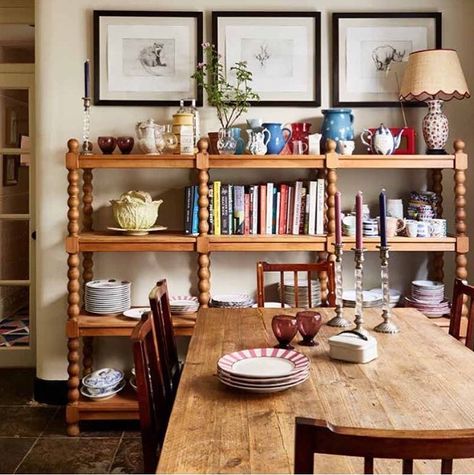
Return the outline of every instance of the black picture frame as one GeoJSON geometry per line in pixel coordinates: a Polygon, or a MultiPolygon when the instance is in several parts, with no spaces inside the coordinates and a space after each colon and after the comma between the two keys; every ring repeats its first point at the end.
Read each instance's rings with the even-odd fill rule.
{"type": "MultiPolygon", "coordinates": [[[[105,98],[101,96],[101,72],[103,67],[101,55],[100,39],[100,19],[104,17],[120,17],[137,18],[144,17],[187,18],[191,18],[195,19],[196,25],[195,50],[194,62],[192,66],[191,75],[198,63],[202,62],[203,24],[203,12],[195,11],[135,11],[113,10],[93,10],[94,75],[94,82],[93,86],[94,94],[93,100],[95,105],[108,106],[178,106],[180,99],[183,99],[182,95],[177,90],[177,97],[162,99],[129,99],[119,98],[115,99],[105,98]]],[[[194,97],[198,106],[203,106],[203,89],[196,84],[194,97]]]]}
{"type": "MultiPolygon", "coordinates": [[[[313,98],[306,100],[291,100],[283,99],[250,101],[251,106],[272,107],[321,107],[321,13],[317,11],[212,11],[212,43],[216,46],[218,53],[223,54],[219,47],[219,19],[236,17],[251,20],[251,18],[306,18],[304,19],[312,18],[314,21],[314,70],[312,75],[313,85],[313,98]]],[[[247,25],[251,23],[247,22],[247,25]]]]}
{"type": "Polygon", "coordinates": [[[20,155],[3,155],[2,158],[3,163],[2,166],[2,182],[3,186],[13,186],[18,185],[19,177],[20,155]]]}
{"type": "MultiPolygon", "coordinates": [[[[401,103],[397,100],[391,101],[384,100],[378,101],[370,101],[366,100],[356,101],[350,101],[341,99],[340,83],[341,78],[340,71],[340,64],[341,60],[339,34],[340,25],[342,20],[347,19],[424,19],[433,20],[435,36],[434,41],[434,48],[438,49],[442,47],[442,12],[338,12],[332,14],[332,72],[332,103],[333,107],[399,107],[401,103]]],[[[416,102],[405,102],[404,105],[410,107],[421,107],[425,104],[416,102]]]]}

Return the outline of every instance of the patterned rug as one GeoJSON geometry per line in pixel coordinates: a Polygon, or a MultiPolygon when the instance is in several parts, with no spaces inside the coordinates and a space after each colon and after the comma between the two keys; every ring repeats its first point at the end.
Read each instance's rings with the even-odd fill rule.
{"type": "Polygon", "coordinates": [[[25,346],[29,346],[29,316],[18,314],[16,315],[5,319],[0,322],[0,347],[25,346]]]}

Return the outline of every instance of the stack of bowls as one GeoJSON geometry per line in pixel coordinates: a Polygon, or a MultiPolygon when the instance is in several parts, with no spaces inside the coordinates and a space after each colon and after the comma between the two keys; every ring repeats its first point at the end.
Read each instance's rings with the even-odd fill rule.
{"type": "Polygon", "coordinates": [[[434,318],[449,314],[450,310],[449,301],[444,298],[444,284],[440,282],[425,280],[417,280],[412,281],[411,292],[411,297],[405,297],[405,306],[416,308],[427,316],[427,317],[434,318]]]}
{"type": "Polygon", "coordinates": [[[114,396],[123,389],[125,385],[125,381],[123,372],[117,369],[109,368],[103,368],[89,374],[82,379],[82,386],[80,390],[81,394],[87,398],[94,400],[103,400],[108,399],[114,396]]]}
{"type": "Polygon", "coordinates": [[[408,217],[412,219],[423,220],[432,219],[437,218],[437,207],[439,199],[436,193],[428,191],[423,191],[421,192],[412,192],[410,195],[410,199],[408,203],[407,210],[408,217]]]}

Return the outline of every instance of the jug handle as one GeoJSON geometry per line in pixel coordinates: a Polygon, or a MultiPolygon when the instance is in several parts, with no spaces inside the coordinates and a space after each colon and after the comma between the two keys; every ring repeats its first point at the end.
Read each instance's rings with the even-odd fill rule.
{"type": "Polygon", "coordinates": [[[290,140],[292,136],[292,132],[288,127],[284,127],[281,129],[283,133],[283,131],[287,131],[288,133],[288,134],[285,140],[285,145],[287,145],[290,140]]]}
{"type": "Polygon", "coordinates": [[[354,122],[354,114],[352,112],[348,115],[350,115],[350,121],[352,125],[354,122]]]}
{"type": "Polygon", "coordinates": [[[367,142],[365,139],[364,135],[367,134],[367,140],[370,140],[371,142],[372,136],[372,132],[368,129],[364,129],[362,133],[360,135],[361,140],[363,144],[369,147],[370,150],[372,146],[371,143],[367,142]]]}
{"type": "Polygon", "coordinates": [[[264,144],[266,147],[271,138],[271,132],[266,128],[262,130],[263,135],[265,135],[265,131],[268,135],[268,137],[266,141],[264,141],[264,144]]]}

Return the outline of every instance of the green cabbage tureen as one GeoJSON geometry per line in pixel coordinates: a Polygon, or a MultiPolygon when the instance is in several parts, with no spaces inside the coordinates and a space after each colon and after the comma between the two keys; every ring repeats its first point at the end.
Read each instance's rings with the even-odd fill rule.
{"type": "Polygon", "coordinates": [[[111,200],[114,217],[116,222],[122,229],[133,230],[143,230],[153,227],[158,217],[158,210],[163,200],[153,201],[149,193],[142,191],[128,191],[120,196],[120,200],[111,200]]]}

